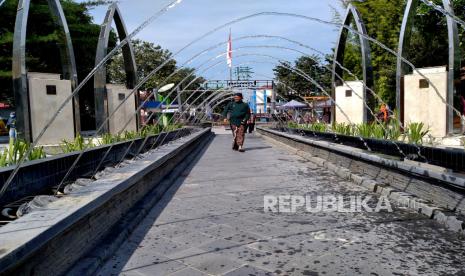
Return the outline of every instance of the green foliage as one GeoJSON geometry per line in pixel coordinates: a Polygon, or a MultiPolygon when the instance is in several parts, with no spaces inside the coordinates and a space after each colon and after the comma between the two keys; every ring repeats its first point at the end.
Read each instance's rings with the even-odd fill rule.
{"type": "Polygon", "coordinates": [[[295,129],[300,128],[300,125],[294,122],[288,122],[288,128],[295,129]]]}
{"type": "Polygon", "coordinates": [[[73,141],[69,141],[63,140],[61,146],[62,150],[64,153],[68,153],[77,151],[81,151],[94,146],[92,142],[91,141],[87,141],[80,135],[78,135],[73,141]]]}
{"type": "Polygon", "coordinates": [[[34,148],[33,148],[28,157],[28,160],[37,160],[46,158],[46,154],[44,148],[42,147],[36,147],[34,148]]]}
{"type": "Polygon", "coordinates": [[[109,133],[105,133],[101,138],[98,143],[100,146],[103,145],[107,145],[117,143],[123,141],[123,137],[122,139],[121,135],[113,135],[109,133]]]}
{"type": "MultiPolygon", "coordinates": [[[[145,78],[150,72],[154,70],[162,64],[167,61],[169,62],[142,86],[142,89],[147,89],[156,88],[168,83],[178,83],[189,75],[184,84],[188,84],[196,78],[196,74],[193,74],[195,70],[191,68],[181,68],[178,73],[169,79],[165,80],[167,77],[178,69],[176,61],[172,58],[172,54],[169,50],[163,49],[158,45],[140,40],[132,40],[136,61],[138,78],[141,79],[145,78]]],[[[124,68],[124,60],[122,54],[120,53],[112,59],[112,61],[107,68],[110,83],[115,83],[124,84],[126,81],[126,76],[124,68]]],[[[188,88],[192,89],[196,89],[205,81],[203,78],[199,78],[188,88]]]]}
{"type": "MultiPolygon", "coordinates": [[[[314,84],[289,68],[293,67],[292,63],[283,62],[283,65],[276,66],[273,70],[276,78],[279,83],[277,88],[279,94],[293,100],[297,96],[293,91],[297,91],[299,94],[298,96],[308,96],[322,93],[320,89],[314,84]]],[[[322,61],[319,56],[314,55],[312,56],[303,56],[297,59],[294,64],[295,68],[300,70],[309,76],[317,82],[329,93],[331,88],[331,76],[330,71],[325,68],[325,61],[322,61]]]]}
{"type": "MultiPolygon", "coordinates": [[[[397,49],[399,35],[405,4],[405,0],[381,0],[359,1],[340,1],[344,7],[351,2],[360,12],[368,33],[372,37],[378,40],[391,49],[397,49]]],[[[395,105],[395,91],[396,57],[390,53],[373,43],[370,43],[372,59],[373,72],[375,72],[374,87],[376,92],[383,100],[391,106],[395,105]]],[[[362,79],[360,42],[358,35],[349,31],[348,42],[344,56],[344,63],[345,67],[352,71],[360,79],[362,79]]]]}
{"type": "MultiPolygon", "coordinates": [[[[319,132],[325,132],[332,131],[333,133],[350,136],[358,136],[364,138],[384,139],[385,140],[399,141],[403,134],[402,129],[397,120],[392,120],[388,125],[382,124],[365,123],[356,125],[353,125],[342,123],[332,125],[332,130],[329,129],[327,124],[322,123],[318,123],[306,125],[300,125],[294,122],[288,122],[288,128],[293,129],[301,129],[319,132]]],[[[426,128],[423,123],[410,123],[405,130],[405,136],[407,137],[408,143],[415,144],[422,144],[424,139],[430,132],[429,128],[426,128]]]]}
{"type": "Polygon", "coordinates": [[[119,135],[117,134],[113,135],[108,133],[103,135],[96,143],[89,139],[85,139],[80,135],[76,137],[73,141],[69,141],[63,140],[61,146],[63,153],[68,153],[78,151],[80,151],[98,146],[109,145],[121,142],[134,140],[139,138],[143,138],[159,134],[162,130],[167,132],[176,130],[181,128],[184,126],[181,124],[173,124],[168,126],[164,127],[160,125],[155,125],[145,126],[140,132],[134,131],[126,131],[119,135]]]}
{"type": "Polygon", "coordinates": [[[386,127],[384,124],[373,124],[372,127],[372,137],[378,139],[385,139],[387,138],[386,127]]]}
{"type": "Polygon", "coordinates": [[[309,130],[317,132],[324,132],[328,131],[328,125],[324,123],[315,123],[313,124],[309,124],[307,127],[309,130]]]}
{"type": "MultiPolygon", "coordinates": [[[[14,165],[18,163],[25,155],[30,148],[30,144],[20,140],[16,140],[10,139],[9,146],[4,149],[3,153],[0,153],[0,167],[4,167],[14,165]]],[[[27,160],[31,161],[45,158],[46,156],[45,152],[43,147],[35,147],[31,152],[26,159],[27,160]]]]}
{"type": "Polygon", "coordinates": [[[364,123],[363,124],[357,125],[356,128],[356,134],[364,138],[371,138],[373,133],[373,128],[372,124],[364,123]]]}
{"type": "Polygon", "coordinates": [[[355,130],[354,125],[350,124],[341,123],[337,123],[333,125],[333,131],[338,134],[344,135],[351,136],[355,134],[355,130]]]}
{"type": "Polygon", "coordinates": [[[423,123],[410,123],[407,127],[406,132],[407,138],[409,143],[416,144],[422,144],[423,142],[423,138],[425,138],[428,134],[430,131],[428,127],[427,129],[423,123]]]}
{"type": "MultiPolygon", "coordinates": [[[[388,139],[396,141],[402,136],[402,128],[399,121],[396,119],[390,121],[387,127],[387,131],[388,131],[387,135],[388,139]]],[[[395,118],[397,118],[397,111],[396,114],[395,118]]]]}
{"type": "Polygon", "coordinates": [[[123,135],[125,141],[136,140],[134,139],[140,138],[140,136],[138,132],[134,131],[125,131],[123,135]]]}
{"type": "MultiPolygon", "coordinates": [[[[359,37],[355,35],[351,32],[349,32],[344,54],[343,63],[344,67],[350,70],[352,74],[356,76],[359,80],[363,78],[363,72],[361,58],[361,49],[360,44],[359,37]]],[[[347,72],[343,70],[343,78],[347,81],[352,81],[357,79],[352,76],[347,72]]],[[[351,25],[353,29],[353,27],[355,26],[351,25]]]]}

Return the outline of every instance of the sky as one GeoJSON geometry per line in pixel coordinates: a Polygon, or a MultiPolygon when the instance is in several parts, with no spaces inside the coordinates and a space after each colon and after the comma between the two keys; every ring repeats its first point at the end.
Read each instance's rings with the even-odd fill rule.
{"type": "MultiPolygon", "coordinates": [[[[276,59],[293,61],[303,53],[314,54],[310,49],[275,38],[254,38],[235,40],[244,36],[264,35],[281,36],[301,43],[328,54],[334,46],[338,35],[338,29],[333,25],[328,25],[305,19],[286,16],[267,15],[250,18],[225,27],[200,39],[196,40],[214,29],[236,19],[257,13],[268,12],[292,13],[329,21],[333,20],[335,7],[341,14],[341,8],[338,0],[185,0],[178,4],[164,13],[138,34],[136,38],[155,43],[172,52],[179,65],[183,65],[195,55],[213,46],[222,43],[219,47],[202,55],[186,65],[197,69],[197,74],[212,80],[229,79],[229,70],[224,56],[217,57],[226,52],[229,32],[231,30],[233,41],[233,66],[250,66],[255,73],[253,77],[257,79],[272,79],[276,59]],[[182,48],[194,41],[191,46],[179,52],[182,48]],[[301,52],[297,52],[283,48],[292,48],[301,52]]],[[[129,32],[133,31],[146,20],[174,0],[121,0],[119,6],[129,32]]],[[[107,8],[103,6],[92,9],[91,13],[96,23],[101,24],[107,8]]]]}

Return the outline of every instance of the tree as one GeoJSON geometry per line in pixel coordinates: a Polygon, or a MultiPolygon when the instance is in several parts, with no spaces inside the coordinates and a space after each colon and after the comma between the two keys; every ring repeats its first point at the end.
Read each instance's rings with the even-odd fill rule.
{"type": "MultiPolygon", "coordinates": [[[[292,64],[288,62],[284,62],[283,65],[279,65],[274,68],[275,77],[280,84],[278,84],[278,93],[291,99],[301,96],[309,96],[314,94],[321,95],[323,93],[319,87],[290,68],[292,68],[292,64]]],[[[326,92],[330,93],[331,84],[331,77],[330,70],[327,69],[324,61],[318,56],[315,55],[311,56],[300,56],[294,63],[294,67],[308,75],[318,83],[326,92]]]]}
{"type": "MultiPolygon", "coordinates": [[[[405,0],[390,0],[354,1],[341,1],[341,5],[345,8],[351,2],[360,12],[368,33],[368,35],[378,40],[385,45],[392,49],[397,50],[401,22],[402,24],[402,17],[405,5],[405,0]]],[[[395,80],[396,72],[396,57],[374,43],[370,43],[373,69],[374,75],[374,90],[384,101],[393,106],[395,102],[395,98],[396,84],[395,80]]],[[[361,55],[360,42],[358,35],[350,31],[344,55],[344,66],[357,76],[357,78],[362,79],[361,55]]],[[[346,73],[344,73],[344,79],[349,80],[354,80],[346,73]]],[[[353,21],[351,26],[354,26],[353,21]]]]}
{"type": "MultiPolygon", "coordinates": [[[[166,79],[167,77],[178,69],[176,61],[172,59],[172,55],[169,50],[163,49],[159,46],[152,43],[134,39],[133,44],[137,68],[137,74],[140,81],[166,61],[169,62],[164,66],[152,77],[142,85],[141,89],[151,89],[159,87],[169,83],[173,83],[177,84],[186,77],[189,77],[183,82],[184,87],[196,78],[193,68],[182,68],[175,75],[168,79],[166,79]]],[[[116,83],[123,84],[126,80],[124,69],[123,57],[121,53],[117,54],[107,68],[110,83],[116,83]]],[[[204,78],[199,78],[187,89],[195,89],[199,88],[200,84],[204,82],[204,78]]]]}

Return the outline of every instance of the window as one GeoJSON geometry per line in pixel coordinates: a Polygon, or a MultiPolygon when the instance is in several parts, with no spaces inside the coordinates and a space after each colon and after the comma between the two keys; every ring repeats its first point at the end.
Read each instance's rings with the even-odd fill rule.
{"type": "Polygon", "coordinates": [[[126,97],[124,93],[119,93],[118,95],[118,99],[121,101],[123,101],[126,97]]]}
{"type": "Polygon", "coordinates": [[[429,84],[427,80],[425,79],[420,79],[419,82],[419,87],[420,89],[424,89],[429,88],[429,84]]]}
{"type": "Polygon", "coordinates": [[[352,97],[352,90],[346,90],[345,92],[345,96],[348,97],[352,97]]]}
{"type": "Polygon", "coordinates": [[[46,94],[49,95],[57,95],[57,90],[55,85],[46,85],[46,94]]]}

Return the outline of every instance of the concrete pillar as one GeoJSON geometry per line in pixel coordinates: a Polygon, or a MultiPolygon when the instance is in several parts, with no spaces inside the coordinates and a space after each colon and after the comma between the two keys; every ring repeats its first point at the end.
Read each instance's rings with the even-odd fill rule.
{"type": "Polygon", "coordinates": [[[263,113],[267,113],[267,90],[264,90],[263,93],[264,110],[263,113]]]}
{"type": "Polygon", "coordinates": [[[426,126],[430,128],[430,134],[435,137],[445,137],[448,133],[447,125],[448,121],[448,108],[441,98],[447,100],[448,86],[448,73],[445,67],[436,67],[430,68],[419,69],[420,72],[425,75],[438,90],[441,97],[439,97],[434,89],[423,77],[416,73],[404,76],[404,124],[407,125],[412,122],[423,122],[426,126]]]}
{"type": "Polygon", "coordinates": [[[129,97],[110,119],[109,122],[109,132],[112,134],[116,134],[120,132],[129,131],[137,131],[137,117],[135,113],[136,110],[135,105],[135,97],[133,96],[129,96],[132,91],[132,89],[128,89],[123,85],[119,85],[107,84],[108,108],[109,114],[112,114],[113,112],[121,103],[126,97],[129,97]],[[128,125],[125,127],[126,123],[128,125]]]}
{"type": "Polygon", "coordinates": [[[276,87],[274,81],[272,83],[272,89],[271,106],[271,114],[275,114],[276,112],[276,87]]]}
{"type": "MultiPolygon", "coordinates": [[[[34,140],[42,131],[51,118],[54,116],[58,109],[72,92],[71,80],[61,80],[59,74],[35,73],[28,73],[29,99],[31,126],[31,133],[34,140]]],[[[74,125],[73,101],[70,101],[61,112],[41,138],[38,144],[45,145],[53,145],[61,143],[64,140],[73,140],[75,132],[74,125]]]]}
{"type": "Polygon", "coordinates": [[[362,81],[348,81],[345,85],[337,86],[335,90],[336,98],[336,103],[339,107],[335,107],[335,119],[336,123],[347,123],[360,124],[368,121],[365,114],[366,109],[364,103],[364,87],[362,81]]]}

